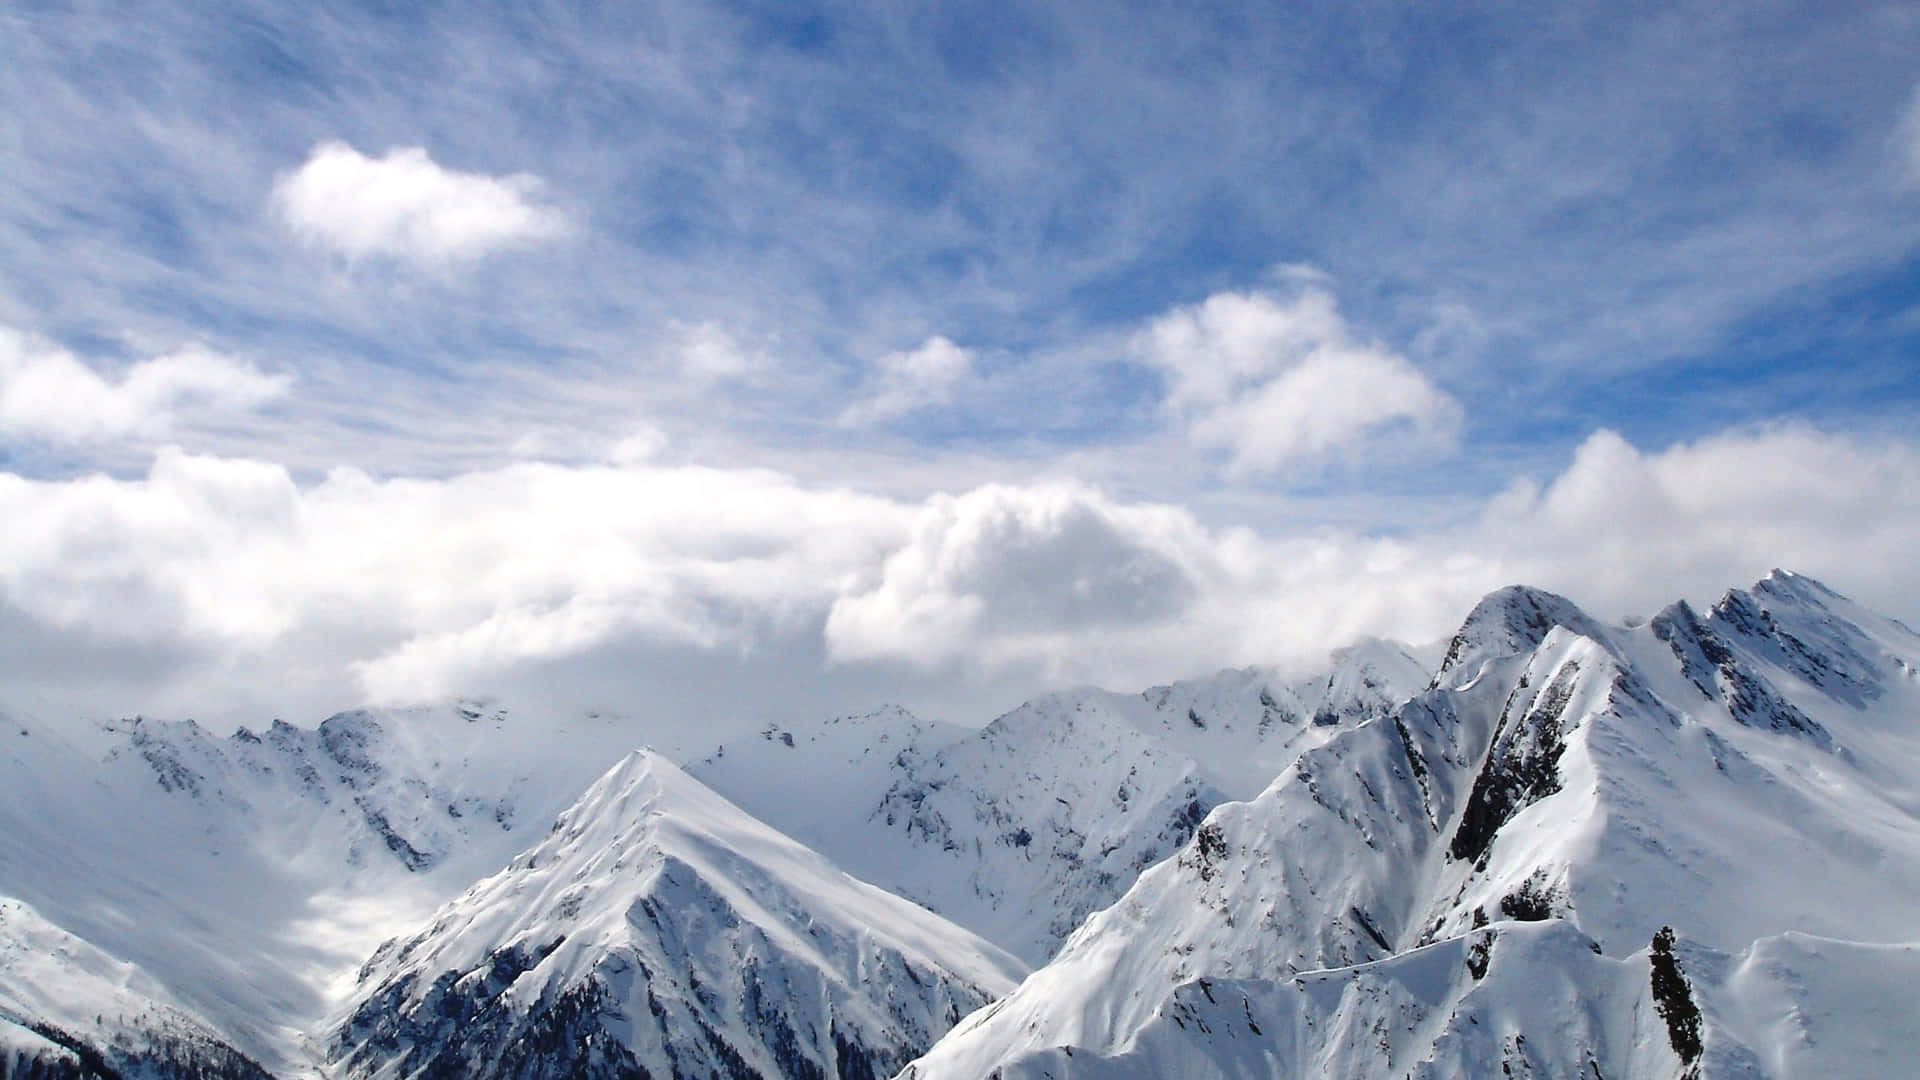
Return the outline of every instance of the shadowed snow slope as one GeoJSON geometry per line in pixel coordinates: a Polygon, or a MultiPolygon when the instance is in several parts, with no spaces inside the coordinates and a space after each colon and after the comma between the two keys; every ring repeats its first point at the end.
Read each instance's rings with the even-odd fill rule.
{"type": "Polygon", "coordinates": [[[212,1028],[180,1007],[157,981],[129,963],[115,959],[42,919],[32,908],[15,899],[0,897],[0,1077],[102,1077],[114,1075],[205,1080],[268,1080],[262,1067],[226,1043],[212,1028]]]}
{"type": "Polygon", "coordinates": [[[424,932],[383,945],[361,973],[362,989],[333,1035],[329,1053],[344,1076],[581,1077],[604,1076],[888,1076],[963,1016],[1009,989],[1024,969],[1017,960],[926,910],[840,872],[819,855],[757,821],[656,755],[641,752],[622,761],[558,819],[549,837],[439,911],[424,932]]]}
{"type": "MultiPolygon", "coordinates": [[[[1256,799],[1217,807],[1175,858],[1148,870],[1116,904],[1094,916],[1015,993],[962,1025],[909,1071],[917,1079],[981,1077],[1070,1048],[1084,1075],[1146,1075],[1097,1071],[1092,1058],[1152,1063],[1153,1075],[1401,1075],[1419,1061],[1425,1077],[1471,1077],[1524,1057],[1540,1075],[1580,1075],[1588,1052],[1606,1076],[1674,1076],[1682,1066],[1615,1025],[1660,996],[1659,979],[1639,978],[1611,1005],[1604,977],[1569,965],[1641,957],[1666,925],[1678,929],[1672,984],[1701,986],[1700,1066],[1723,1075],[1812,1075],[1750,1001],[1771,1000],[1831,1032],[1861,1032],[1860,1009],[1878,1009],[1888,1031],[1912,1030],[1916,1005],[1869,1000],[1871,986],[1896,982],[1909,965],[1920,879],[1920,638],[1805,579],[1778,571],[1750,591],[1734,590],[1704,618],[1679,605],[1639,628],[1603,629],[1562,598],[1520,588],[1491,594],[1466,621],[1431,689],[1391,715],[1359,724],[1304,754],[1256,799]],[[1367,988],[1440,942],[1458,952],[1511,920],[1554,921],[1598,952],[1556,947],[1526,952],[1516,989],[1596,981],[1592,1000],[1577,993],[1547,1012],[1517,998],[1503,1005],[1516,1048],[1454,1051],[1488,1035],[1484,1018],[1465,1032],[1458,1002],[1381,1009],[1367,988]],[[1232,979],[1278,988],[1250,993],[1247,1018],[1296,1027],[1300,1041],[1266,1046],[1254,1069],[1217,1039],[1197,1039],[1175,1021],[1202,981],[1232,979]],[[1779,955],[1790,932],[1846,940],[1810,950],[1754,985],[1712,981],[1725,956],[1779,955]],[[1301,992],[1303,972],[1331,971],[1333,1003],[1260,1010],[1301,992]]],[[[1890,1076],[1863,1053],[1835,1075],[1890,1076]]],[[[1688,1040],[1668,1031],[1669,1052],[1688,1040]]]]}

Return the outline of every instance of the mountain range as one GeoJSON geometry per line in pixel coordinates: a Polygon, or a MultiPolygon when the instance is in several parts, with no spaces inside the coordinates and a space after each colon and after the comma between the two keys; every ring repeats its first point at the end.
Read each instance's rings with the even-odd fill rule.
{"type": "Polygon", "coordinates": [[[1910,1077],[1920,1023],[1920,636],[1803,576],[1778,571],[1700,611],[1681,601],[1644,620],[1609,626],[1553,593],[1516,586],[1486,596],[1445,644],[1428,650],[1373,640],[1332,653],[1318,672],[1240,669],[1129,694],[1087,688],[1042,696],[976,729],[924,721],[895,706],[703,746],[663,741],[643,717],[561,716],[488,702],[341,713],[308,728],[277,721],[220,737],[189,721],[121,720],[98,727],[86,752],[32,719],[0,717],[0,1077],[1003,1077],[1910,1077]]]}

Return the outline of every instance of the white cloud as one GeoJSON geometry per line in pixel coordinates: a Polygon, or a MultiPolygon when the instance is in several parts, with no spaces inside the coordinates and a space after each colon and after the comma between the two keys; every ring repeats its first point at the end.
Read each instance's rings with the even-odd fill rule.
{"type": "Polygon", "coordinates": [[[1222,293],[1155,319],[1135,341],[1139,356],[1167,376],[1166,407],[1199,446],[1225,451],[1236,471],[1258,472],[1364,452],[1391,438],[1424,447],[1451,446],[1460,406],[1403,358],[1380,346],[1357,342],[1329,292],[1310,284],[1288,298],[1262,293],[1222,293]]]}
{"type": "Polygon", "coordinates": [[[0,326],[0,437],[33,439],[71,444],[114,438],[163,436],[189,417],[250,410],[284,394],[290,383],[288,376],[265,374],[249,363],[201,349],[188,349],[133,364],[112,381],[64,350],[0,326]]]}
{"type": "Polygon", "coordinates": [[[436,264],[467,260],[504,248],[552,238],[566,231],[566,220],[558,210],[537,201],[541,181],[527,173],[498,177],[447,169],[434,162],[423,147],[395,148],[379,159],[371,158],[338,141],[317,145],[303,165],[276,180],[272,205],[286,225],[301,239],[355,258],[373,255],[436,264]]]}
{"type": "Polygon", "coordinates": [[[1920,544],[1920,450],[1908,443],[1867,443],[1799,426],[1734,432],[1648,454],[1604,429],[1585,440],[1566,470],[1545,486],[1522,480],[1498,495],[1466,526],[1388,538],[1338,531],[1284,537],[1207,528],[1181,507],[1121,504],[1081,488],[990,487],[925,505],[906,543],[871,577],[840,594],[824,627],[834,655],[844,661],[888,656],[924,665],[1026,666],[1046,684],[1091,681],[1121,689],[1234,664],[1313,662],[1330,647],[1372,635],[1426,641],[1448,634],[1474,601],[1492,589],[1518,581],[1563,591],[1607,619],[1646,613],[1681,597],[1704,603],[1779,566],[1806,572],[1900,618],[1920,616],[1920,571],[1908,554],[1920,544]]]}
{"type": "Polygon", "coordinates": [[[1211,561],[1208,536],[1188,514],[1175,508],[1118,505],[1089,490],[1065,486],[1023,487],[990,485],[959,496],[935,496],[919,512],[907,544],[887,558],[874,581],[839,597],[826,621],[825,632],[833,655],[844,660],[891,656],[931,665],[984,650],[1001,657],[1039,636],[1091,634],[1179,615],[1200,592],[1203,572],[1195,563],[1211,561]]]}
{"type": "Polygon", "coordinates": [[[674,696],[678,671],[702,664],[707,687],[774,711],[825,685],[841,696],[828,707],[859,708],[933,686],[963,706],[952,718],[982,720],[1008,702],[979,688],[1018,686],[1020,694],[1078,681],[1128,688],[1247,663],[1303,664],[1362,636],[1439,639],[1485,591],[1517,580],[1563,591],[1605,617],[1643,613],[1680,596],[1703,602],[1778,565],[1809,573],[1901,619],[1919,617],[1920,447],[1787,428],[1735,432],[1651,453],[1599,431],[1549,483],[1514,483],[1466,526],[1387,537],[1340,531],[1278,536],[1206,525],[1184,507],[1127,502],[1075,484],[995,485],[917,500],[815,487],[766,471],[638,464],[625,467],[522,465],[440,479],[378,479],[347,469],[303,485],[275,465],[162,451],[145,477],[34,481],[0,472],[0,617],[16,657],[81,654],[100,676],[77,688],[0,657],[7,685],[56,696],[98,686],[130,686],[117,708],[190,708],[205,719],[231,700],[282,702],[298,691],[317,708],[485,690],[510,676],[554,696],[591,681],[631,708],[712,709],[710,694],[674,696]],[[143,668],[119,656],[192,656],[143,668]]]}
{"type": "Polygon", "coordinates": [[[293,650],[298,665],[328,657],[322,680],[347,697],[407,698],[462,689],[501,665],[568,656],[620,634],[705,649],[747,649],[764,635],[786,633],[825,609],[845,576],[877,563],[903,537],[909,509],[851,493],[807,490],[774,473],[696,468],[516,466],[443,480],[379,480],[346,468],[302,488],[279,466],[166,451],[143,478],[36,482],[0,472],[0,577],[4,603],[52,627],[123,641],[180,641],[231,659],[293,650]]]}
{"type": "Polygon", "coordinates": [[[936,336],[928,339],[915,349],[888,353],[875,363],[866,396],[850,405],[839,417],[843,426],[864,426],[881,423],[950,401],[957,386],[973,373],[973,360],[970,352],[942,336],[936,336]]]}
{"type": "Polygon", "coordinates": [[[1598,431],[1581,445],[1568,468],[1544,487],[1520,481],[1491,501],[1470,542],[1503,562],[1511,576],[1590,597],[1609,614],[1644,613],[1681,595],[1707,600],[1726,587],[1756,578],[1775,566],[1806,572],[1904,619],[1920,614],[1920,570],[1910,555],[1920,544],[1920,452],[1911,443],[1865,443],[1800,425],[1725,433],[1656,453],[1642,452],[1613,431],[1598,431]]]}

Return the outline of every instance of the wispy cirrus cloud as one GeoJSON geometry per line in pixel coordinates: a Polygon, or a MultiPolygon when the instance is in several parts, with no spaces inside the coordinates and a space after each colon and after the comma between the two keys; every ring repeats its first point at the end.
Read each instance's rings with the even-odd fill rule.
{"type": "MultiPolygon", "coordinates": [[[[1307,261],[1335,272],[1354,336],[1403,357],[1457,398],[1499,397],[1501,421],[1470,418],[1464,433],[1541,464],[1571,449],[1571,432],[1654,414],[1686,436],[1799,408],[1811,384],[1834,415],[1874,408],[1892,379],[1866,377],[1838,351],[1754,371],[1740,408],[1699,409],[1681,402],[1732,359],[1730,339],[1776,304],[1896,270],[1920,242],[1920,223],[1886,182],[1887,134],[1912,103],[1906,61],[1920,34],[1893,1],[1817,13],[1790,3],[1525,19],[1478,7],[1453,19],[1420,8],[1338,7],[1295,21],[1250,4],[1202,18],[1071,3],[971,20],[894,3],[797,13],[667,2],[648,20],[564,2],[507,12],[437,7],[295,9],[239,0],[216,8],[69,6],[22,23],[0,93],[24,102],[0,166],[0,317],[85,349],[125,328],[250,355],[306,355],[353,372],[347,386],[428,372],[482,413],[501,381],[471,378],[475,365],[528,367],[555,383],[604,384],[622,356],[665,356],[686,326],[721,325],[748,344],[778,338],[774,367],[836,374],[830,393],[800,379],[754,405],[714,395],[694,424],[737,424],[782,452],[811,437],[885,377],[881,357],[939,334],[993,360],[1000,428],[1068,453],[1137,431],[1143,394],[1087,341],[1258,283],[1272,264],[1307,261]],[[394,281],[286,256],[283,232],[262,219],[275,186],[324,163],[338,166],[328,192],[378,208],[312,224],[315,245],[370,260],[462,266],[456,281],[394,281]],[[413,191],[461,181],[482,227],[450,227],[366,177],[404,173],[413,191]],[[84,59],[132,53],[150,62],[83,71],[84,59]],[[556,213],[573,229],[571,243],[544,242],[556,213]],[[1446,64],[1408,44],[1447,41],[1446,64]],[[1169,69],[1166,56],[1210,58],[1169,69]]],[[[883,423],[841,426],[840,439],[911,441],[918,433],[883,423]]],[[[1228,455],[1250,421],[1222,414],[1212,449],[1228,455]]],[[[1857,344],[1880,320],[1853,316],[1833,331],[1857,344]]],[[[1297,450],[1249,446],[1242,480],[1265,473],[1252,462],[1297,450]]],[[[335,444],[343,458],[368,445],[350,434],[335,444]]]]}
{"type": "Polygon", "coordinates": [[[1895,151],[1904,167],[1907,182],[1920,188],[1920,88],[1917,88],[1907,109],[1896,129],[1895,138],[1895,151]]]}
{"type": "Polygon", "coordinates": [[[775,366],[775,359],[763,347],[743,341],[736,332],[715,321],[705,321],[675,327],[673,350],[681,369],[688,378],[702,382],[737,380],[767,371],[775,366]]]}
{"type": "Polygon", "coordinates": [[[278,178],[273,189],[273,208],[296,237],[351,258],[382,256],[424,264],[453,263],[563,235],[568,226],[563,213],[539,200],[541,180],[524,172],[500,177],[449,169],[435,162],[424,147],[395,148],[374,159],[345,143],[331,140],[316,146],[303,164],[278,178]]]}

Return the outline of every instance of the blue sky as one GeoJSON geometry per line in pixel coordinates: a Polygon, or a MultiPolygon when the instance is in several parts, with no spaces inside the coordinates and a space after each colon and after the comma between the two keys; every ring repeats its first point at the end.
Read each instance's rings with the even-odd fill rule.
{"type": "MultiPolygon", "coordinates": [[[[225,694],[265,709],[278,701],[232,674],[268,655],[312,668],[312,697],[433,693],[488,667],[477,660],[408,682],[393,658],[486,638],[496,669],[660,646],[844,688],[829,700],[890,693],[963,712],[1060,679],[1131,676],[1075,657],[1109,651],[1115,627],[1078,600],[1013,634],[962,571],[991,565],[1075,578],[1048,560],[1121,540],[1140,583],[1185,582],[1120,621],[1157,678],[1270,659],[1366,632],[1438,633],[1475,590],[1528,574],[1615,614],[1792,562],[1904,617],[1920,616],[1912,573],[1871,560],[1920,542],[1907,475],[1920,383],[1920,18],[1911,4],[1255,5],[330,4],[26,4],[0,14],[8,61],[0,71],[0,467],[36,518],[99,490],[112,527],[49,524],[37,547],[0,552],[0,613],[69,650],[181,649],[198,675],[176,686],[142,673],[93,709],[225,694]],[[272,596],[243,632],[185,616],[218,589],[207,521],[268,528],[209,495],[171,521],[142,502],[196,468],[228,478],[244,464],[269,470],[298,522],[399,484],[439,493],[504,486],[464,511],[512,519],[559,486],[772,476],[803,501],[871,499],[865,547],[799,563],[833,584],[802,596],[702,580],[683,566],[622,564],[648,600],[529,570],[543,585],[404,604],[347,634],[329,621],[365,602],[344,579],[272,596]],[[1664,499],[1603,545],[1569,508],[1583,468],[1642,476],[1664,499]],[[1732,549],[1708,497],[1814,462],[1858,465],[1818,512],[1784,479],[1754,494],[1732,549]],[[1253,593],[1307,629],[1254,631],[1213,589],[1243,595],[1253,593]],[[93,622],[121,589],[153,597],[152,624],[131,629],[93,622]],[[103,585],[74,568],[84,539],[125,557],[125,573],[103,585]],[[1522,547],[1495,521],[1531,494],[1540,542],[1522,547]],[[1324,582],[1248,569],[1305,552],[1324,582]],[[554,636],[551,616],[586,606],[606,620],[554,636]]],[[[788,551],[800,538],[694,501],[681,516],[713,526],[688,547],[788,551]]],[[[616,527],[583,509],[575,528],[596,535],[616,527]]],[[[290,559],[335,549],[304,533],[290,559]]]]}

